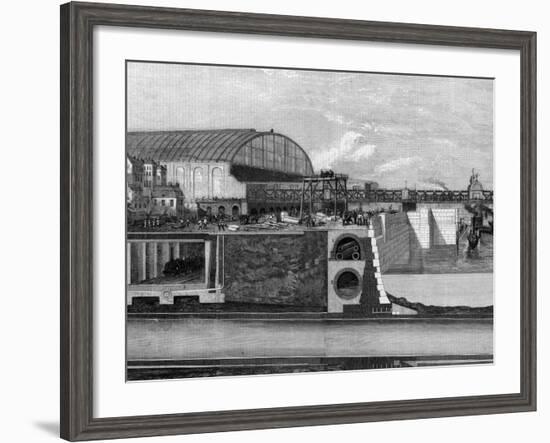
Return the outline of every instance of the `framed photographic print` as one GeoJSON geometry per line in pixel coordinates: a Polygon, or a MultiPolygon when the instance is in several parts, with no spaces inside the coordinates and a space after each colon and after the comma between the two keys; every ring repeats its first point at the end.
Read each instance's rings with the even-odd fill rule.
{"type": "Polygon", "coordinates": [[[69,441],[527,411],[536,408],[536,117],[536,34],[532,32],[69,2],[61,7],[61,436],[69,441]]]}

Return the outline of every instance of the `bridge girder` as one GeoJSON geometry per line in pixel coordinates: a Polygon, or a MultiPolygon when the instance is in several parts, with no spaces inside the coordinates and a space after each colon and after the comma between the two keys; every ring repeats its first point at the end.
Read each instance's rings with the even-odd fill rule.
{"type": "Polygon", "coordinates": [[[338,201],[373,203],[377,202],[394,203],[402,203],[406,202],[415,203],[478,202],[493,203],[493,190],[482,191],[483,198],[470,199],[468,190],[450,190],[446,191],[432,190],[406,190],[384,189],[369,190],[359,189],[346,189],[342,187],[326,187],[304,186],[303,190],[298,188],[284,189],[263,187],[252,190],[248,196],[249,200],[261,202],[275,201],[280,202],[300,202],[303,194],[303,201],[318,203],[338,201]]]}

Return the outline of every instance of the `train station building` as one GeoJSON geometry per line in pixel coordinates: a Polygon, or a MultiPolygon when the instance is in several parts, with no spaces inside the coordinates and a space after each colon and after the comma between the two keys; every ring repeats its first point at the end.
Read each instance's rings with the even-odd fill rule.
{"type": "Polygon", "coordinates": [[[126,141],[127,155],[132,158],[152,160],[161,167],[166,176],[166,187],[174,186],[182,191],[184,209],[189,212],[195,212],[201,209],[207,213],[237,216],[243,214],[250,214],[289,209],[300,202],[285,201],[281,203],[281,207],[273,207],[278,202],[271,202],[269,207],[265,207],[265,202],[254,200],[253,196],[263,186],[296,188],[301,186],[303,176],[313,176],[313,167],[309,156],[301,146],[289,137],[273,131],[257,131],[253,129],[226,129],[222,130],[201,130],[138,132],[128,132],[126,141]]]}

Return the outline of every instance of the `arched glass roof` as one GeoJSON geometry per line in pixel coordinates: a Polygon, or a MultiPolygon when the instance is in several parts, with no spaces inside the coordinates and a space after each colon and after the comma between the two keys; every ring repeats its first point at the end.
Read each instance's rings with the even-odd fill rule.
{"type": "Polygon", "coordinates": [[[151,158],[159,162],[220,161],[225,161],[254,167],[304,175],[314,174],[310,158],[307,154],[298,144],[288,137],[278,133],[268,132],[259,132],[252,129],[228,129],[226,130],[174,131],[142,132],[129,132],[126,139],[127,149],[127,154],[140,158],[151,158]]]}

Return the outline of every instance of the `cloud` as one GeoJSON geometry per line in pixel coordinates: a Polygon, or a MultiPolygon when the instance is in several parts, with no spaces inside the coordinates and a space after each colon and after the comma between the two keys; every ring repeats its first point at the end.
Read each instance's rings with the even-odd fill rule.
{"type": "Polygon", "coordinates": [[[363,134],[353,131],[347,131],[342,137],[339,144],[327,150],[313,153],[312,157],[312,161],[316,169],[331,167],[339,162],[361,162],[366,160],[372,156],[376,151],[376,145],[367,142],[363,134]]]}
{"type": "Polygon", "coordinates": [[[422,161],[421,157],[417,156],[407,157],[398,158],[382,164],[376,166],[374,171],[376,175],[380,175],[386,173],[398,170],[412,165],[421,161],[422,161]]]}
{"type": "Polygon", "coordinates": [[[361,123],[361,128],[369,132],[374,132],[374,133],[378,132],[378,128],[375,124],[374,122],[364,121],[366,122],[361,123]]]}
{"type": "Polygon", "coordinates": [[[329,121],[337,123],[341,125],[349,126],[353,124],[353,121],[345,119],[344,116],[329,111],[324,113],[325,118],[329,121]]]}

